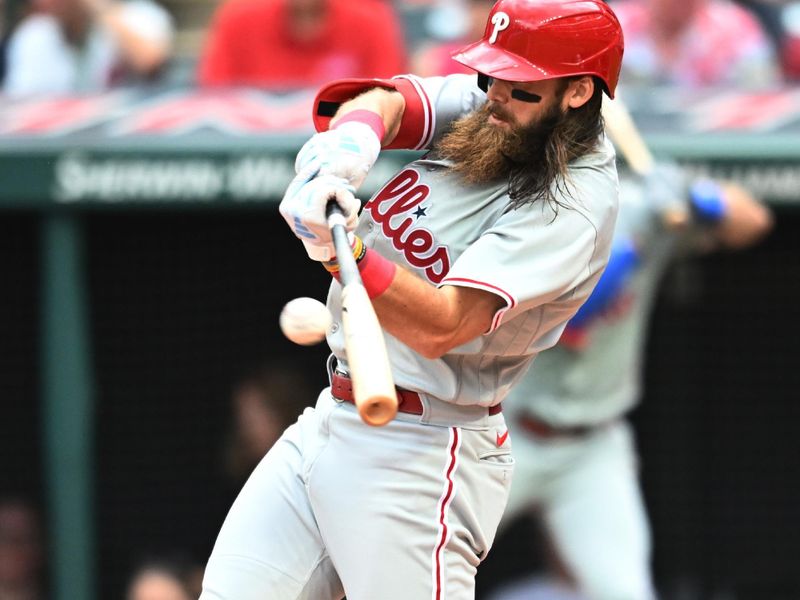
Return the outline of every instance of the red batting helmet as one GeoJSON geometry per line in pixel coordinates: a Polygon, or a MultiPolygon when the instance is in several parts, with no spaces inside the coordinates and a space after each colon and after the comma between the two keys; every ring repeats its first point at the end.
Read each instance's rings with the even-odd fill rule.
{"type": "Polygon", "coordinates": [[[594,75],[601,79],[609,96],[613,98],[619,76],[624,46],[621,27],[613,11],[601,0],[499,0],[491,10],[483,38],[479,41],[464,47],[452,56],[455,60],[487,76],[509,81],[535,81],[575,75],[594,75]]]}

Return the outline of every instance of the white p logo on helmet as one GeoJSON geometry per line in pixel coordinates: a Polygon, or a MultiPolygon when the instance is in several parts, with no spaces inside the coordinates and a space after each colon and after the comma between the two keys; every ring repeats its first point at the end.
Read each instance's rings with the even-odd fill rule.
{"type": "Polygon", "coordinates": [[[489,44],[494,44],[497,40],[499,33],[507,28],[510,23],[510,18],[508,14],[499,10],[491,17],[491,22],[494,26],[492,33],[489,39],[489,44]]]}

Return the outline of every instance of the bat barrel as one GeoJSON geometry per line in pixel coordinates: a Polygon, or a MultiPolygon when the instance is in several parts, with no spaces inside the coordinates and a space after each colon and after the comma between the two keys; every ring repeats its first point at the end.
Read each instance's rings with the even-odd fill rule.
{"type": "Polygon", "coordinates": [[[397,413],[398,403],[389,361],[381,327],[358,270],[347,233],[345,220],[338,204],[333,199],[325,207],[339,265],[341,282],[343,286],[341,299],[343,332],[355,403],[363,422],[373,426],[382,426],[391,421],[397,413]]]}

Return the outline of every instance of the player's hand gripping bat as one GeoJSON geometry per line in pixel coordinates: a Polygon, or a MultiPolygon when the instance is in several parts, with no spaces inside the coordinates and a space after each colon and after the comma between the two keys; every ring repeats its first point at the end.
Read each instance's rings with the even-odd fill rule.
{"type": "MultiPolygon", "coordinates": [[[[620,99],[612,100],[604,97],[602,105],[602,113],[605,123],[606,130],[613,144],[622,155],[630,169],[636,174],[642,177],[646,177],[652,173],[655,167],[655,161],[640,132],[633,120],[627,107],[620,99]]],[[[679,228],[684,226],[689,222],[690,216],[684,202],[675,202],[673,206],[664,211],[663,218],[665,225],[670,228],[679,228]]]]}
{"type": "Polygon", "coordinates": [[[328,201],[326,212],[339,266],[342,286],[342,318],[347,358],[356,406],[362,419],[369,425],[380,426],[392,420],[397,413],[398,403],[382,330],[366,290],[363,285],[352,251],[345,227],[345,221],[341,209],[335,201],[328,201]]]}

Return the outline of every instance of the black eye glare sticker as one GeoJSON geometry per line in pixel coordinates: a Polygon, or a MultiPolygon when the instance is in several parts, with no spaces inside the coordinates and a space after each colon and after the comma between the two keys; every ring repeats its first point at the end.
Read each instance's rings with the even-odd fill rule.
{"type": "Polygon", "coordinates": [[[511,94],[511,98],[524,102],[529,103],[537,103],[541,102],[542,98],[541,96],[536,94],[519,89],[512,89],[511,94]]]}

